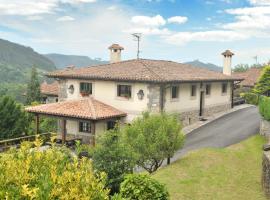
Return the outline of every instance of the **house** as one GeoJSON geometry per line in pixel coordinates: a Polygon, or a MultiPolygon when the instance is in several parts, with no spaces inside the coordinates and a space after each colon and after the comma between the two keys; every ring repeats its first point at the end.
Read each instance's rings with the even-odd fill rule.
{"type": "Polygon", "coordinates": [[[253,68],[249,68],[247,71],[243,72],[237,72],[233,73],[234,76],[240,78],[245,79],[240,83],[240,87],[241,86],[245,88],[249,88],[247,89],[253,88],[256,84],[261,74],[263,68],[251,67],[253,68]]]}
{"type": "Polygon", "coordinates": [[[58,102],[58,97],[59,85],[57,81],[55,81],[52,83],[47,83],[45,80],[40,86],[41,95],[42,99],[42,102],[47,104],[48,103],[58,102]]]}
{"type": "Polygon", "coordinates": [[[144,111],[178,113],[183,125],[189,125],[202,118],[217,112],[228,110],[232,108],[233,90],[235,81],[241,81],[242,79],[231,77],[231,61],[233,54],[229,51],[223,52],[224,62],[224,68],[223,73],[216,72],[201,68],[197,68],[186,64],[163,60],[137,59],[121,61],[121,53],[125,49],[116,43],[109,47],[111,60],[110,64],[80,68],[73,67],[55,71],[47,74],[48,77],[57,79],[59,85],[58,98],[60,102],[41,105],[27,108],[27,111],[36,115],[37,125],[38,130],[39,115],[55,117],[61,119],[61,131],[63,142],[68,137],[81,137],[84,142],[90,142],[94,145],[96,136],[108,129],[114,128],[116,122],[123,124],[129,123],[144,111]]]}

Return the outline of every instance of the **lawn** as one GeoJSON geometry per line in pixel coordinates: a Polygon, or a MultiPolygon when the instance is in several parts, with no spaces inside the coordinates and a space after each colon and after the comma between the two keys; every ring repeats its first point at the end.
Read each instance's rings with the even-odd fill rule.
{"type": "Polygon", "coordinates": [[[238,144],[222,149],[204,149],[192,152],[187,155],[180,160],[156,172],[153,177],[166,185],[169,191],[172,200],[209,200],[207,199],[216,200],[265,200],[260,182],[261,178],[261,171],[262,145],[266,142],[261,136],[257,135],[246,140],[238,144]]]}

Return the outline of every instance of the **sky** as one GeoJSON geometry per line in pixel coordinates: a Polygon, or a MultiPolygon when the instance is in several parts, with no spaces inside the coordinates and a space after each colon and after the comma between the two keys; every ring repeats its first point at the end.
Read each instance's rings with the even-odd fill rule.
{"type": "Polygon", "coordinates": [[[109,1],[99,0],[0,0],[0,38],[28,46],[41,53],[56,53],[88,56],[92,58],[100,58],[104,60],[109,60],[109,52],[108,47],[113,43],[117,43],[125,48],[121,55],[123,60],[136,58],[136,51],[137,45],[131,33],[141,33],[141,58],[169,60],[180,62],[191,61],[197,59],[222,66],[222,52],[228,49],[234,52],[233,65],[242,63],[255,64],[254,56],[258,56],[258,62],[262,63],[270,61],[270,0],[128,0],[113,0],[109,1]]]}

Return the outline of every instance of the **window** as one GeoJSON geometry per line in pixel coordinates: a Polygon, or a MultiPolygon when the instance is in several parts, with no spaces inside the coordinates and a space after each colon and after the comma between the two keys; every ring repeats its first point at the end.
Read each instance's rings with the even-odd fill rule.
{"type": "Polygon", "coordinates": [[[90,122],[79,122],[79,132],[82,132],[91,133],[91,127],[90,122]]]}
{"type": "Polygon", "coordinates": [[[197,92],[196,93],[197,88],[196,85],[192,85],[191,88],[191,96],[194,97],[195,97],[197,92]]]}
{"type": "Polygon", "coordinates": [[[211,93],[211,84],[206,84],[206,95],[210,95],[211,93]]]}
{"type": "Polygon", "coordinates": [[[118,97],[122,97],[131,98],[131,86],[129,85],[117,85],[117,95],[118,97]]]}
{"type": "Polygon", "coordinates": [[[178,98],[179,94],[179,86],[172,86],[171,89],[171,98],[174,99],[178,98]]]}
{"type": "Polygon", "coordinates": [[[227,83],[222,83],[222,91],[223,95],[225,93],[227,93],[227,83]]]}
{"type": "Polygon", "coordinates": [[[82,94],[86,94],[87,95],[92,94],[92,83],[81,82],[80,85],[80,91],[82,94]]]}
{"type": "Polygon", "coordinates": [[[115,128],[116,124],[116,122],[114,121],[108,121],[107,124],[107,130],[110,130],[115,128]]]}

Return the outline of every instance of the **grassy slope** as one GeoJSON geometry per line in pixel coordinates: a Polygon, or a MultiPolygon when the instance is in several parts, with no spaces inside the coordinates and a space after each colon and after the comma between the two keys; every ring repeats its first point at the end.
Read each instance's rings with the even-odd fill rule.
{"type": "Polygon", "coordinates": [[[193,152],[189,154],[182,159],[168,167],[159,170],[153,177],[166,185],[171,195],[171,199],[180,200],[186,199],[190,200],[194,199],[199,200],[215,199],[222,200],[226,199],[231,200],[258,200],[265,199],[260,185],[261,171],[261,161],[262,153],[261,148],[265,141],[258,135],[240,143],[224,149],[204,149],[193,152]]]}

